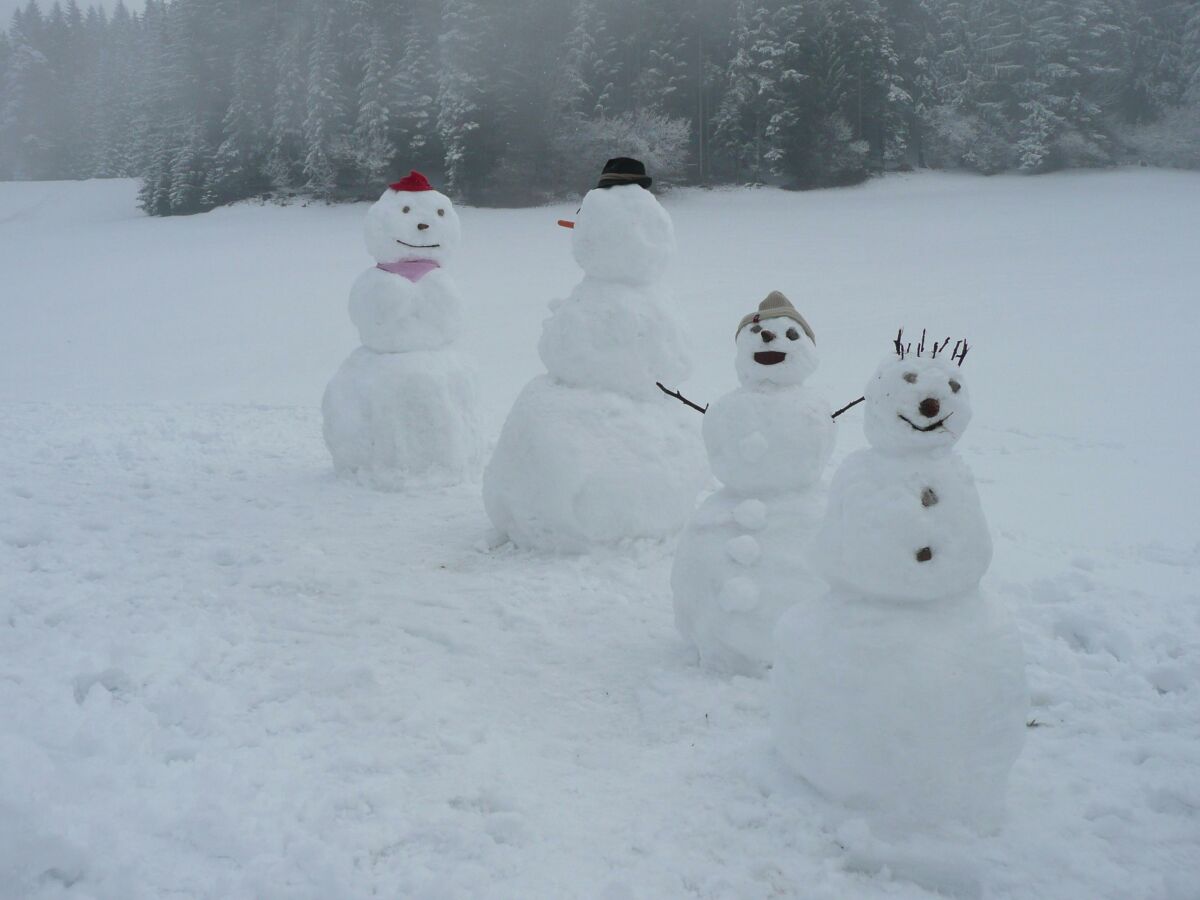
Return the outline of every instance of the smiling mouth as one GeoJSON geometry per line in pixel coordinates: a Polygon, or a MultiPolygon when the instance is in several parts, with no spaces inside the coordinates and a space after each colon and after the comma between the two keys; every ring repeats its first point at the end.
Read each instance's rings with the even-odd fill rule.
{"type": "Polygon", "coordinates": [[[943,427],[945,423],[954,413],[951,413],[941,419],[927,426],[918,426],[902,414],[898,414],[899,418],[909,424],[912,429],[919,432],[926,433],[934,431],[943,427]]]}
{"type": "Polygon", "coordinates": [[[783,362],[786,357],[786,353],[779,351],[761,351],[754,354],[754,362],[764,365],[774,365],[783,362]]]}
{"type": "Polygon", "coordinates": [[[415,249],[427,249],[440,248],[440,244],[422,245],[416,245],[408,243],[396,238],[396,242],[408,247],[415,249]]]}

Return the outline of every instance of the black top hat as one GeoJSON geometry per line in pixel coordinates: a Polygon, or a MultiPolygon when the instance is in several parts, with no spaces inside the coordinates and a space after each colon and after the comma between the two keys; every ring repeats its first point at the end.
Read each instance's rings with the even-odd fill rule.
{"type": "Polygon", "coordinates": [[[644,164],[636,159],[625,157],[618,157],[609,160],[605,165],[598,183],[597,188],[609,188],[613,186],[628,184],[636,184],[648,190],[652,183],[652,178],[647,176],[644,164]]]}

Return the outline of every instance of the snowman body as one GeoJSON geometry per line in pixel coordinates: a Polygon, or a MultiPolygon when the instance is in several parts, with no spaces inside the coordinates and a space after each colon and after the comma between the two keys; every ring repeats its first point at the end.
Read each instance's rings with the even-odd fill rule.
{"type": "Polygon", "coordinates": [[[414,282],[404,275],[391,273],[376,266],[362,272],[352,285],[349,303],[350,318],[358,331],[362,345],[375,353],[395,353],[450,349],[462,326],[462,302],[452,277],[442,268],[433,269],[414,282]]]}
{"type": "Polygon", "coordinates": [[[458,244],[460,230],[451,202],[433,190],[406,191],[388,190],[368,212],[365,230],[367,245],[378,265],[361,273],[351,291],[349,311],[363,344],[348,357],[328,385],[323,400],[324,436],[337,471],[379,488],[396,489],[415,482],[448,484],[468,478],[478,467],[481,449],[475,373],[454,348],[462,325],[461,301],[452,279],[444,267],[458,244]]]}
{"type": "Polygon", "coordinates": [[[825,584],[806,563],[805,549],[820,522],[823,502],[816,489],[832,450],[836,430],[825,399],[800,383],[816,366],[815,345],[789,319],[766,319],[757,330],[746,328],[738,333],[738,369],[743,385],[709,406],[702,431],[712,470],[725,486],[705,500],[690,519],[679,541],[671,577],[676,623],[681,634],[695,647],[703,664],[720,671],[759,676],[771,662],[773,630],[781,614],[803,597],[824,591],[825,584]],[[765,347],[760,336],[765,332],[787,357],[766,366],[753,360],[765,347]]]}
{"type": "Polygon", "coordinates": [[[946,361],[912,357],[885,362],[866,391],[866,433],[872,446],[849,456],[832,480],[825,517],[814,544],[814,560],[832,588],[822,596],[807,597],[783,614],[776,629],[772,686],[772,726],[776,750],[791,768],[827,796],[860,811],[886,828],[929,827],[954,821],[988,831],[1001,823],[1007,778],[1023,744],[1028,700],[1019,637],[1005,611],[978,586],[991,560],[991,539],[970,471],[952,448],[971,418],[970,404],[958,370],[946,361]]]}
{"type": "Polygon", "coordinates": [[[497,530],[521,547],[572,552],[635,538],[662,539],[680,530],[708,473],[696,436],[697,425],[655,387],[655,381],[679,382],[690,370],[679,321],[662,277],[675,247],[671,219],[649,192],[633,184],[592,191],[585,196],[572,237],[573,252],[585,276],[568,297],[553,304],[538,346],[547,374],[531,381],[515,401],[484,474],[483,495],[486,511],[497,530]]]}
{"type": "Polygon", "coordinates": [[[609,391],[647,402],[661,398],[656,382],[675,384],[689,375],[691,367],[681,325],[669,296],[659,281],[635,284],[601,279],[588,275],[572,291],[568,297],[553,301],[538,344],[539,355],[551,377],[567,387],[609,391]]]}

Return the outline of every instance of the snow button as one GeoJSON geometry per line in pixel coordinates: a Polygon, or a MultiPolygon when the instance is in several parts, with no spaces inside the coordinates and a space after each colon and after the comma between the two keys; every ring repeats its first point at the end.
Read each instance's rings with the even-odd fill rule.
{"type": "Polygon", "coordinates": [[[734,561],[744,566],[749,566],[757,562],[761,555],[761,549],[757,540],[749,535],[742,535],[728,540],[725,547],[728,554],[734,561]]]}
{"type": "Polygon", "coordinates": [[[741,502],[733,511],[734,520],[743,528],[754,531],[762,529],[766,524],[766,505],[762,500],[752,498],[741,502]]]}

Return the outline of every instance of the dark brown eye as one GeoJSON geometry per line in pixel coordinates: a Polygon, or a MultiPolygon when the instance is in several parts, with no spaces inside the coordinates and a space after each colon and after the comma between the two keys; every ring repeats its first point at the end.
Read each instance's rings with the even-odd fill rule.
{"type": "Polygon", "coordinates": [[[955,380],[952,379],[949,381],[949,385],[953,393],[958,393],[961,388],[961,384],[955,380]]]}
{"type": "Polygon", "coordinates": [[[437,211],[437,215],[440,216],[444,216],[445,214],[445,210],[443,209],[438,209],[437,211]]]}
{"type": "Polygon", "coordinates": [[[795,328],[789,328],[786,333],[787,338],[793,341],[798,340],[799,334],[795,328]]]}
{"type": "Polygon", "coordinates": [[[756,324],[751,327],[751,332],[756,334],[762,331],[762,327],[756,324]]]}
{"type": "Polygon", "coordinates": [[[402,212],[406,214],[410,212],[410,207],[408,206],[404,206],[402,210],[402,212]]]}
{"type": "Polygon", "coordinates": [[[904,381],[911,384],[916,382],[918,380],[918,376],[916,372],[906,372],[903,376],[904,381]]]}

